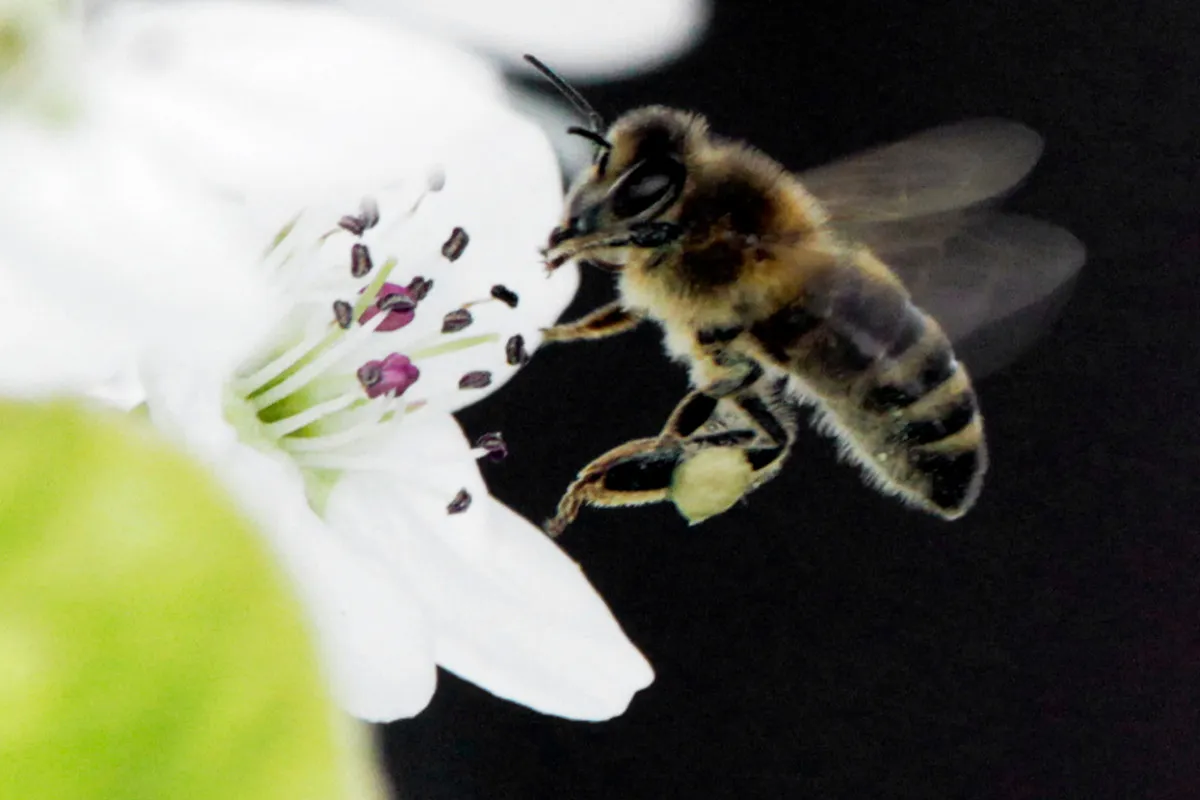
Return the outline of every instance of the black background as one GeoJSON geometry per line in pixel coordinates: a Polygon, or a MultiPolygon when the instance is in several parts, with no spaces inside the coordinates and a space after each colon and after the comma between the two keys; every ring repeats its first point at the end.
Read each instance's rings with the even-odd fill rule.
{"type": "MultiPolygon", "coordinates": [[[[966,116],[1001,116],[1021,120],[1046,135],[1047,149],[1038,170],[1008,207],[1067,226],[1087,244],[1090,256],[1073,299],[1054,328],[1015,365],[978,383],[993,453],[989,479],[977,509],[959,523],[942,524],[870,492],[819,436],[804,436],[785,474],[730,512],[692,530],[668,507],[586,513],[562,540],[656,669],[658,679],[614,722],[585,724],[544,717],[445,675],[427,712],[384,729],[383,746],[401,795],[413,800],[495,798],[1200,798],[1200,423],[1197,416],[1200,240],[1200,5],[1191,0],[920,3],[813,0],[719,3],[708,38],[696,51],[663,71],[621,83],[583,87],[605,115],[653,102],[701,110],[719,132],[749,139],[795,170],[966,116]]],[[[543,520],[579,467],[616,443],[655,432],[685,390],[684,374],[662,357],[657,330],[648,326],[619,339],[546,349],[505,389],[460,416],[470,435],[502,428],[514,455],[485,471],[494,493],[531,519],[543,520]]],[[[571,318],[612,296],[608,276],[588,274],[571,318]]]]}

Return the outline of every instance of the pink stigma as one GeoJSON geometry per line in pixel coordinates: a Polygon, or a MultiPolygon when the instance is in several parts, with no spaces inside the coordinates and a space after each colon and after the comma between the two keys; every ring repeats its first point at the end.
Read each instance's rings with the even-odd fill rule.
{"type": "Polygon", "coordinates": [[[387,394],[400,397],[419,377],[420,371],[407,356],[397,353],[391,353],[382,360],[369,361],[358,369],[359,378],[369,398],[374,398],[387,394]]]}

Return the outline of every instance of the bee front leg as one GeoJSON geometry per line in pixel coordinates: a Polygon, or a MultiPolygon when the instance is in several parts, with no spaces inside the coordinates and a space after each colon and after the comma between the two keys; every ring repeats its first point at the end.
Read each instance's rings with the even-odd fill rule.
{"type": "Polygon", "coordinates": [[[574,321],[553,326],[542,330],[544,343],[606,338],[626,332],[637,326],[642,320],[641,316],[623,307],[619,301],[613,301],[574,321]]]}

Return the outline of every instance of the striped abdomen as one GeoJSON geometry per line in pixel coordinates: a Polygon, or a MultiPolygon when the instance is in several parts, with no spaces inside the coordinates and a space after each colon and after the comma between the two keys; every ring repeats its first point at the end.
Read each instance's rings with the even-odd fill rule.
{"type": "Polygon", "coordinates": [[[893,276],[865,252],[858,262],[831,269],[808,284],[802,297],[751,327],[749,332],[766,357],[801,380],[805,392],[818,402],[824,414],[819,426],[838,437],[843,454],[861,464],[872,483],[942,517],[955,518],[968,511],[978,494],[986,465],[986,447],[976,397],[966,372],[954,357],[949,341],[936,323],[913,304],[893,276]]]}

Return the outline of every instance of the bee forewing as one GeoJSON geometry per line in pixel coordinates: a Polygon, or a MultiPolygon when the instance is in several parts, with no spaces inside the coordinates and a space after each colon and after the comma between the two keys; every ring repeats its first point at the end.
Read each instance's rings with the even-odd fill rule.
{"type": "Polygon", "coordinates": [[[1065,229],[1025,217],[990,213],[963,213],[864,227],[856,233],[906,284],[916,304],[936,319],[954,343],[957,353],[977,377],[1006,365],[1045,331],[1057,316],[1085,259],[1085,247],[1065,229]]]}
{"type": "Polygon", "coordinates": [[[890,221],[946,212],[975,205],[1012,189],[1031,170],[1042,152],[1042,138],[1021,123],[997,119],[980,119],[935,128],[905,140],[868,151],[797,175],[800,181],[820,201],[834,222],[890,221]]]}

